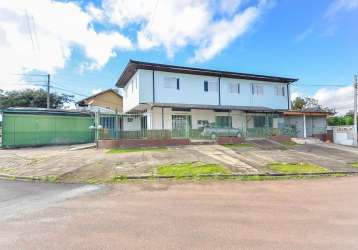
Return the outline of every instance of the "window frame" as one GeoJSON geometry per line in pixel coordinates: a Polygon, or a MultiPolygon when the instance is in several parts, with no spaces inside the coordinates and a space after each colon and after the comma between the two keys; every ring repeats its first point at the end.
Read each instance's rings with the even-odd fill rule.
{"type": "Polygon", "coordinates": [[[178,77],[165,76],[163,81],[164,85],[163,87],[166,89],[171,89],[180,90],[180,81],[178,77]]]}
{"type": "Polygon", "coordinates": [[[264,94],[264,86],[259,84],[254,84],[253,82],[252,87],[252,95],[261,96],[265,95],[264,94]],[[260,91],[257,90],[260,89],[260,91]]]}
{"type": "Polygon", "coordinates": [[[207,80],[204,80],[204,92],[209,92],[208,89],[209,91],[209,86],[207,85],[209,85],[207,80]]]}
{"type": "Polygon", "coordinates": [[[229,89],[230,94],[240,94],[240,83],[236,82],[235,83],[231,82],[232,83],[229,83],[230,88],[229,89]]]}

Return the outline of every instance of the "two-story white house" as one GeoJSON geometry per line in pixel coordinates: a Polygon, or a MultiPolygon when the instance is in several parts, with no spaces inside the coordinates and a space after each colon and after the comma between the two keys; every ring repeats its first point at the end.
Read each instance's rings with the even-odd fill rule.
{"type": "Polygon", "coordinates": [[[164,129],[172,130],[183,129],[196,129],[203,126],[214,125],[220,127],[227,127],[243,129],[268,126],[273,127],[279,127],[283,123],[282,112],[290,109],[290,84],[298,80],[293,78],[270,76],[213,70],[151,63],[130,60],[117,82],[116,86],[124,89],[123,104],[123,112],[128,113],[141,113],[143,116],[137,129],[151,129],[155,130],[164,129]]]}

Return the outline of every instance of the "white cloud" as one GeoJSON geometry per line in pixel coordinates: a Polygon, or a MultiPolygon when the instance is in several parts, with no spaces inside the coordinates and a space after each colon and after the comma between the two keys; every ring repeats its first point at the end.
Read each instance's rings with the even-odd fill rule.
{"type": "Polygon", "coordinates": [[[221,0],[217,1],[205,0],[103,0],[99,6],[91,3],[81,7],[76,2],[45,0],[28,1],[18,0],[1,0],[0,5],[0,62],[1,66],[0,89],[10,89],[23,87],[25,82],[10,74],[37,71],[54,74],[58,69],[62,69],[71,58],[74,48],[81,48],[86,58],[78,63],[79,72],[101,69],[111,57],[116,57],[119,50],[129,50],[135,48],[143,50],[158,48],[164,48],[168,57],[172,57],[181,49],[188,47],[193,48],[193,55],[190,62],[203,62],[211,59],[228,46],[231,42],[244,34],[260,15],[268,0],[221,0]],[[136,47],[132,42],[123,32],[136,36],[136,47]],[[101,32],[93,27],[106,27],[101,32]]]}
{"type": "Polygon", "coordinates": [[[313,33],[315,29],[314,28],[312,25],[311,27],[307,28],[307,29],[300,33],[295,37],[295,41],[298,43],[299,43],[303,41],[313,33]]]}
{"type": "Polygon", "coordinates": [[[96,94],[102,91],[102,89],[100,88],[96,88],[98,89],[92,89],[91,94],[92,92],[92,95],[96,94]]]}
{"type": "Polygon", "coordinates": [[[258,8],[254,7],[250,7],[241,13],[235,15],[232,20],[223,20],[219,22],[212,24],[207,34],[207,38],[204,39],[204,45],[199,48],[195,53],[195,55],[192,60],[195,62],[201,62],[206,61],[212,58],[226,47],[231,42],[236,38],[244,33],[258,16],[259,12],[258,8]]]}
{"type": "Polygon", "coordinates": [[[132,45],[128,38],[117,32],[98,32],[93,28],[92,23],[94,20],[93,14],[87,13],[74,3],[68,2],[59,2],[48,0],[27,1],[15,0],[2,0],[0,4],[0,61],[2,73],[0,77],[0,89],[12,89],[22,86],[23,82],[15,78],[12,74],[27,72],[34,70],[52,73],[65,66],[66,61],[70,59],[72,51],[75,46],[81,47],[90,63],[90,67],[97,69],[103,67],[111,57],[115,56],[115,49],[130,49],[132,45]]]}
{"type": "Polygon", "coordinates": [[[304,96],[301,92],[295,91],[293,91],[290,95],[291,102],[292,101],[294,100],[298,97],[303,97],[304,96]]]}
{"type": "Polygon", "coordinates": [[[104,0],[102,7],[109,21],[123,28],[133,24],[138,25],[137,38],[138,47],[145,50],[163,46],[166,50],[168,56],[173,57],[178,50],[189,45],[194,47],[194,56],[191,61],[198,62],[209,60],[219,53],[235,39],[242,35],[258,17],[263,7],[266,6],[266,0],[246,1],[248,7],[241,8],[241,0],[222,0],[218,2],[202,0],[173,0],[169,1],[151,0],[139,0],[135,1],[125,0],[104,0]],[[251,3],[256,1],[256,5],[251,3]]]}
{"type": "Polygon", "coordinates": [[[319,103],[320,104],[324,107],[334,108],[339,114],[344,114],[353,109],[353,87],[351,86],[347,86],[340,88],[336,89],[332,89],[324,88],[318,90],[313,96],[313,98],[317,99],[319,103]]]}
{"type": "Polygon", "coordinates": [[[358,0],[334,0],[329,6],[326,13],[326,17],[330,17],[336,14],[337,12],[342,11],[350,11],[358,8],[358,0]]]}

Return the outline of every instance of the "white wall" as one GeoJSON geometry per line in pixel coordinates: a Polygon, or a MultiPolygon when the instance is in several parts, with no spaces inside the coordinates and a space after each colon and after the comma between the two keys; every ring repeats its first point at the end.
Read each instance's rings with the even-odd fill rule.
{"type": "MultiPolygon", "coordinates": [[[[215,82],[219,83],[219,78],[215,77],[194,75],[166,72],[154,71],[155,91],[154,102],[159,103],[199,104],[210,105],[219,105],[219,90],[204,92],[204,81],[215,82]],[[165,77],[175,77],[180,79],[180,89],[164,87],[164,81],[165,77]]],[[[267,107],[275,109],[288,109],[287,84],[270,82],[263,82],[244,80],[239,79],[221,78],[220,83],[220,87],[221,105],[246,106],[256,106],[267,107]],[[263,86],[264,91],[264,95],[252,95],[251,84],[255,84],[263,86]],[[240,83],[240,93],[230,93],[230,83],[240,83]],[[275,86],[285,87],[285,96],[276,96],[275,86]]],[[[132,94],[131,90],[131,86],[133,79],[130,80],[125,89],[124,104],[124,111],[126,112],[140,103],[153,103],[153,70],[147,70],[139,69],[134,76],[138,81],[139,90],[136,89],[132,94]]]]}
{"type": "MultiPolygon", "coordinates": [[[[200,126],[198,124],[198,120],[206,120],[210,123],[215,122],[215,116],[232,116],[232,126],[235,128],[245,129],[246,123],[246,117],[245,113],[240,111],[226,112],[215,112],[212,110],[205,110],[193,109],[189,112],[183,111],[172,111],[171,108],[163,108],[164,129],[172,130],[172,115],[190,115],[192,122],[192,128],[197,130],[200,126]]],[[[162,129],[162,108],[153,108],[152,110],[147,112],[146,115],[147,115],[148,129],[162,129]]]]}
{"type": "Polygon", "coordinates": [[[136,116],[125,116],[123,119],[123,130],[126,131],[137,131],[141,130],[141,120],[140,116],[134,117],[136,116]]]}
{"type": "Polygon", "coordinates": [[[337,144],[347,145],[352,146],[354,145],[354,135],[353,130],[354,132],[354,126],[330,126],[326,128],[328,129],[326,130],[333,130],[333,142],[337,144]]]}
{"type": "Polygon", "coordinates": [[[140,85],[139,72],[137,71],[132,77],[129,81],[128,83],[123,90],[123,111],[124,113],[129,111],[133,108],[137,106],[139,103],[139,93],[140,85]]]}

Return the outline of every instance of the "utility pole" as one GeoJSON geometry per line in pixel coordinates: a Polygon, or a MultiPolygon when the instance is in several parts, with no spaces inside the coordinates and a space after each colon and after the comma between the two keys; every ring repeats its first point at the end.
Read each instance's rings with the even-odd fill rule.
{"type": "Polygon", "coordinates": [[[50,109],[50,74],[48,74],[47,77],[47,109],[50,109]]]}
{"type": "Polygon", "coordinates": [[[353,145],[356,146],[357,146],[357,87],[358,83],[357,76],[356,74],[354,77],[353,85],[354,89],[354,140],[353,145]]]}

